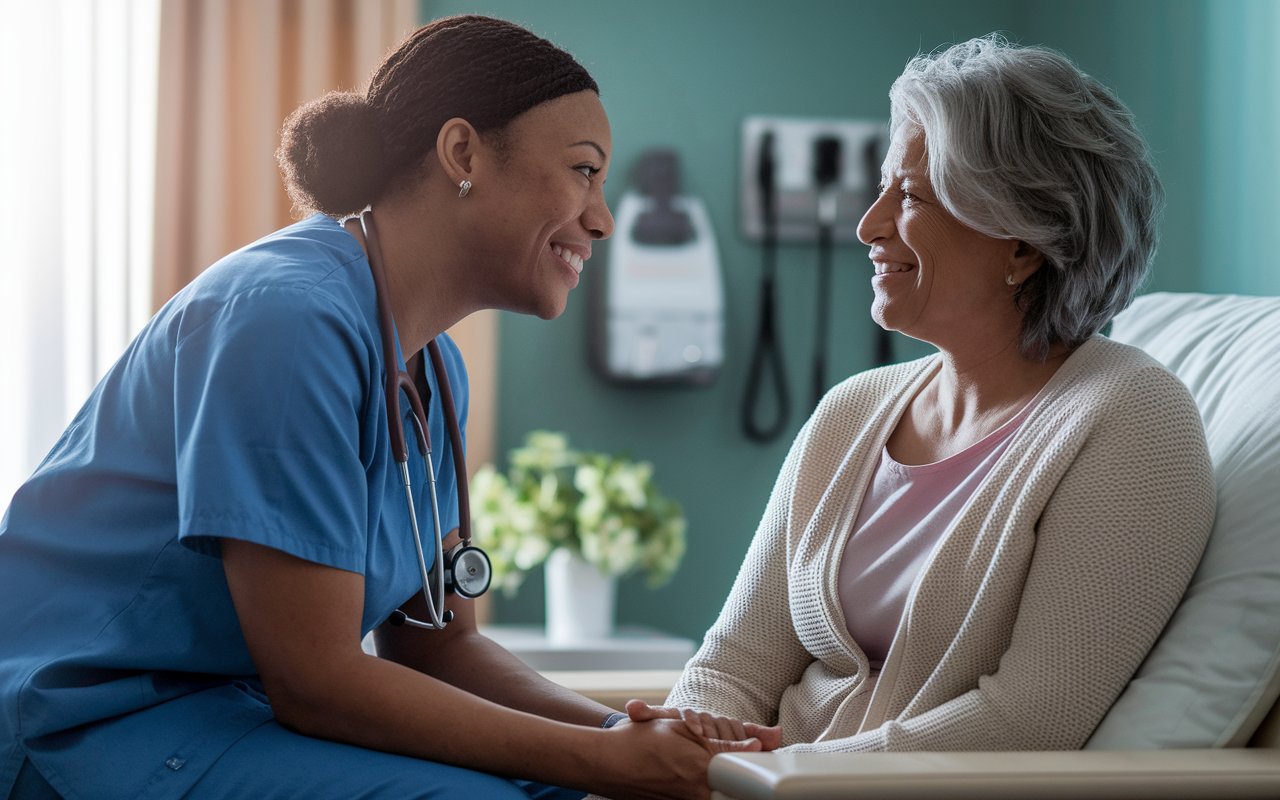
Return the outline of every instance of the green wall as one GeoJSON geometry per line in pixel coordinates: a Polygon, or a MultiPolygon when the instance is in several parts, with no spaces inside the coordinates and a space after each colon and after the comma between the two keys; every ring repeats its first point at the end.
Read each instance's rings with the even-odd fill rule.
{"type": "MultiPolygon", "coordinates": [[[[564,46],[594,73],[614,131],[613,165],[606,195],[612,203],[620,194],[639,153],[653,146],[673,146],[682,156],[685,187],[707,201],[720,243],[726,289],[726,365],[714,386],[700,389],[622,389],[600,382],[587,367],[585,291],[575,291],[565,315],[552,322],[505,314],[501,320],[498,449],[503,454],[533,429],[563,430],[582,448],[629,452],[655,464],[658,485],[684,504],[689,523],[689,554],[670,585],[650,593],[637,578],[622,582],[618,618],[699,639],[719,611],[755,529],[790,440],[801,425],[812,337],[815,254],[811,247],[783,247],[780,257],[782,335],[795,408],[786,434],[769,446],[754,445],[739,433],[738,414],[753,333],[760,252],[738,235],[737,202],[741,118],[758,113],[888,119],[887,87],[916,52],[1000,30],[1025,43],[1045,43],[1065,51],[1110,85],[1130,104],[1155,149],[1170,197],[1161,253],[1150,286],[1157,289],[1197,289],[1201,256],[1200,95],[1202,2],[1023,2],[1003,0],[721,2],[654,0],[627,3],[578,0],[426,0],[423,20],[454,13],[485,13],[518,22],[564,46]]],[[[871,366],[870,268],[864,247],[841,247],[836,256],[829,374],[835,379],[871,366]]],[[[514,600],[497,602],[498,621],[535,622],[542,620],[542,579],[536,572],[514,600]]],[[[929,349],[904,338],[897,344],[899,358],[913,357],[929,349]]],[[[589,261],[584,282],[601,266],[589,261]]]]}
{"type": "Polygon", "coordinates": [[[1280,259],[1276,257],[1275,236],[1280,215],[1280,56],[1276,43],[1280,33],[1280,5],[1273,0],[1215,0],[1204,4],[1204,28],[1206,32],[1205,97],[1203,132],[1206,144],[1203,161],[1206,184],[1201,265],[1201,286],[1209,292],[1272,295],[1280,294],[1280,259]]]}
{"type": "Polygon", "coordinates": [[[1202,139],[1204,50],[1203,19],[1205,3],[1199,0],[1077,0],[1073,2],[1025,2],[1020,39],[1027,43],[1044,44],[1069,54],[1086,71],[1114,89],[1133,112],[1152,149],[1166,192],[1166,205],[1160,245],[1147,286],[1147,290],[1200,291],[1203,144],[1202,139]]]}
{"type": "Polygon", "coordinates": [[[1152,145],[1168,195],[1161,245],[1147,289],[1257,295],[1280,295],[1280,260],[1272,239],[1280,214],[1280,84],[1280,4],[1273,0],[1078,0],[1074,2],[1027,2],[1023,7],[1023,40],[1049,44],[1073,55],[1084,68],[1113,86],[1130,106],[1152,145]]]}

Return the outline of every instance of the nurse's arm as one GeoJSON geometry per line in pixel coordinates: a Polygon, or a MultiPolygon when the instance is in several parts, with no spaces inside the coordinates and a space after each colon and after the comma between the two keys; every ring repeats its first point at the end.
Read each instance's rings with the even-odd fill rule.
{"type": "Polygon", "coordinates": [[[659,796],[707,798],[706,770],[715,749],[759,749],[759,743],[732,743],[718,747],[692,734],[682,722],[664,719],[607,730],[557,721],[505,707],[409,667],[364,653],[359,644],[365,579],[361,575],[320,565],[259,544],[222,538],[222,561],[246,643],[279,723],[302,734],[483,771],[601,793],[613,797],[659,796]]]}
{"type": "MultiPolygon", "coordinates": [[[[599,726],[614,710],[545,679],[495,642],[479,633],[475,619],[475,602],[451,593],[446,598],[445,606],[455,617],[443,630],[433,631],[406,626],[398,627],[385,623],[373,631],[378,655],[426,674],[506,707],[573,724],[599,726]]],[[[419,590],[400,608],[413,619],[429,619],[425,600],[419,590]]],[[[456,529],[445,538],[444,549],[450,549],[459,537],[456,529]]]]}

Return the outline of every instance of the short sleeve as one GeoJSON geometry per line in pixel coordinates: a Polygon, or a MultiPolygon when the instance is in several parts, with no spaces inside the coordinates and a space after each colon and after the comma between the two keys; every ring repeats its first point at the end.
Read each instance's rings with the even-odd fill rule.
{"type": "Polygon", "coordinates": [[[230,537],[262,544],[320,564],[359,573],[365,572],[368,485],[361,457],[360,433],[370,381],[370,352],[355,318],[326,296],[300,288],[257,288],[235,296],[189,333],[180,332],[175,354],[175,427],[180,541],[197,552],[219,556],[217,537],[230,537]]]}

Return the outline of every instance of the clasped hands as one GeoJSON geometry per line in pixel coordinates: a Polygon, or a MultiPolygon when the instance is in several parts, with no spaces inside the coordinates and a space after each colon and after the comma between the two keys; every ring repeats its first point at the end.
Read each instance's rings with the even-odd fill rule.
{"type": "Polygon", "coordinates": [[[711,753],[772,751],[781,745],[781,731],[779,726],[764,726],[689,708],[652,706],[640,700],[632,699],[625,706],[628,719],[622,720],[616,725],[645,722],[662,719],[682,720],[689,733],[701,740],[705,748],[711,753]]]}
{"type": "Polygon", "coordinates": [[[598,758],[602,768],[594,789],[598,794],[618,800],[709,800],[708,770],[711,759],[719,753],[772,750],[781,745],[781,728],[763,726],[692,709],[649,705],[639,700],[630,700],[626,706],[627,718],[620,721],[600,741],[610,743],[598,758]]]}

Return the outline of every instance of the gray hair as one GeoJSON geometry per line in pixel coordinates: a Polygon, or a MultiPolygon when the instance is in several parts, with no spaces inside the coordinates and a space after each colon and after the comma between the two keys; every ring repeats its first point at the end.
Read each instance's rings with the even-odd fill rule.
{"type": "Polygon", "coordinates": [[[1013,45],[996,33],[913,58],[891,88],[891,134],[896,136],[904,125],[918,125],[925,135],[931,185],[944,208],[969,227],[995,238],[1023,240],[1043,253],[1046,264],[1020,286],[1015,299],[1024,316],[1019,345],[1025,357],[1044,361],[1054,346],[1076,347],[1096,333],[1129,304],[1144,278],[1156,247],[1164,194],[1147,146],[1129,111],[1113,93],[1062,55],[1045,47],[1013,45]]]}

